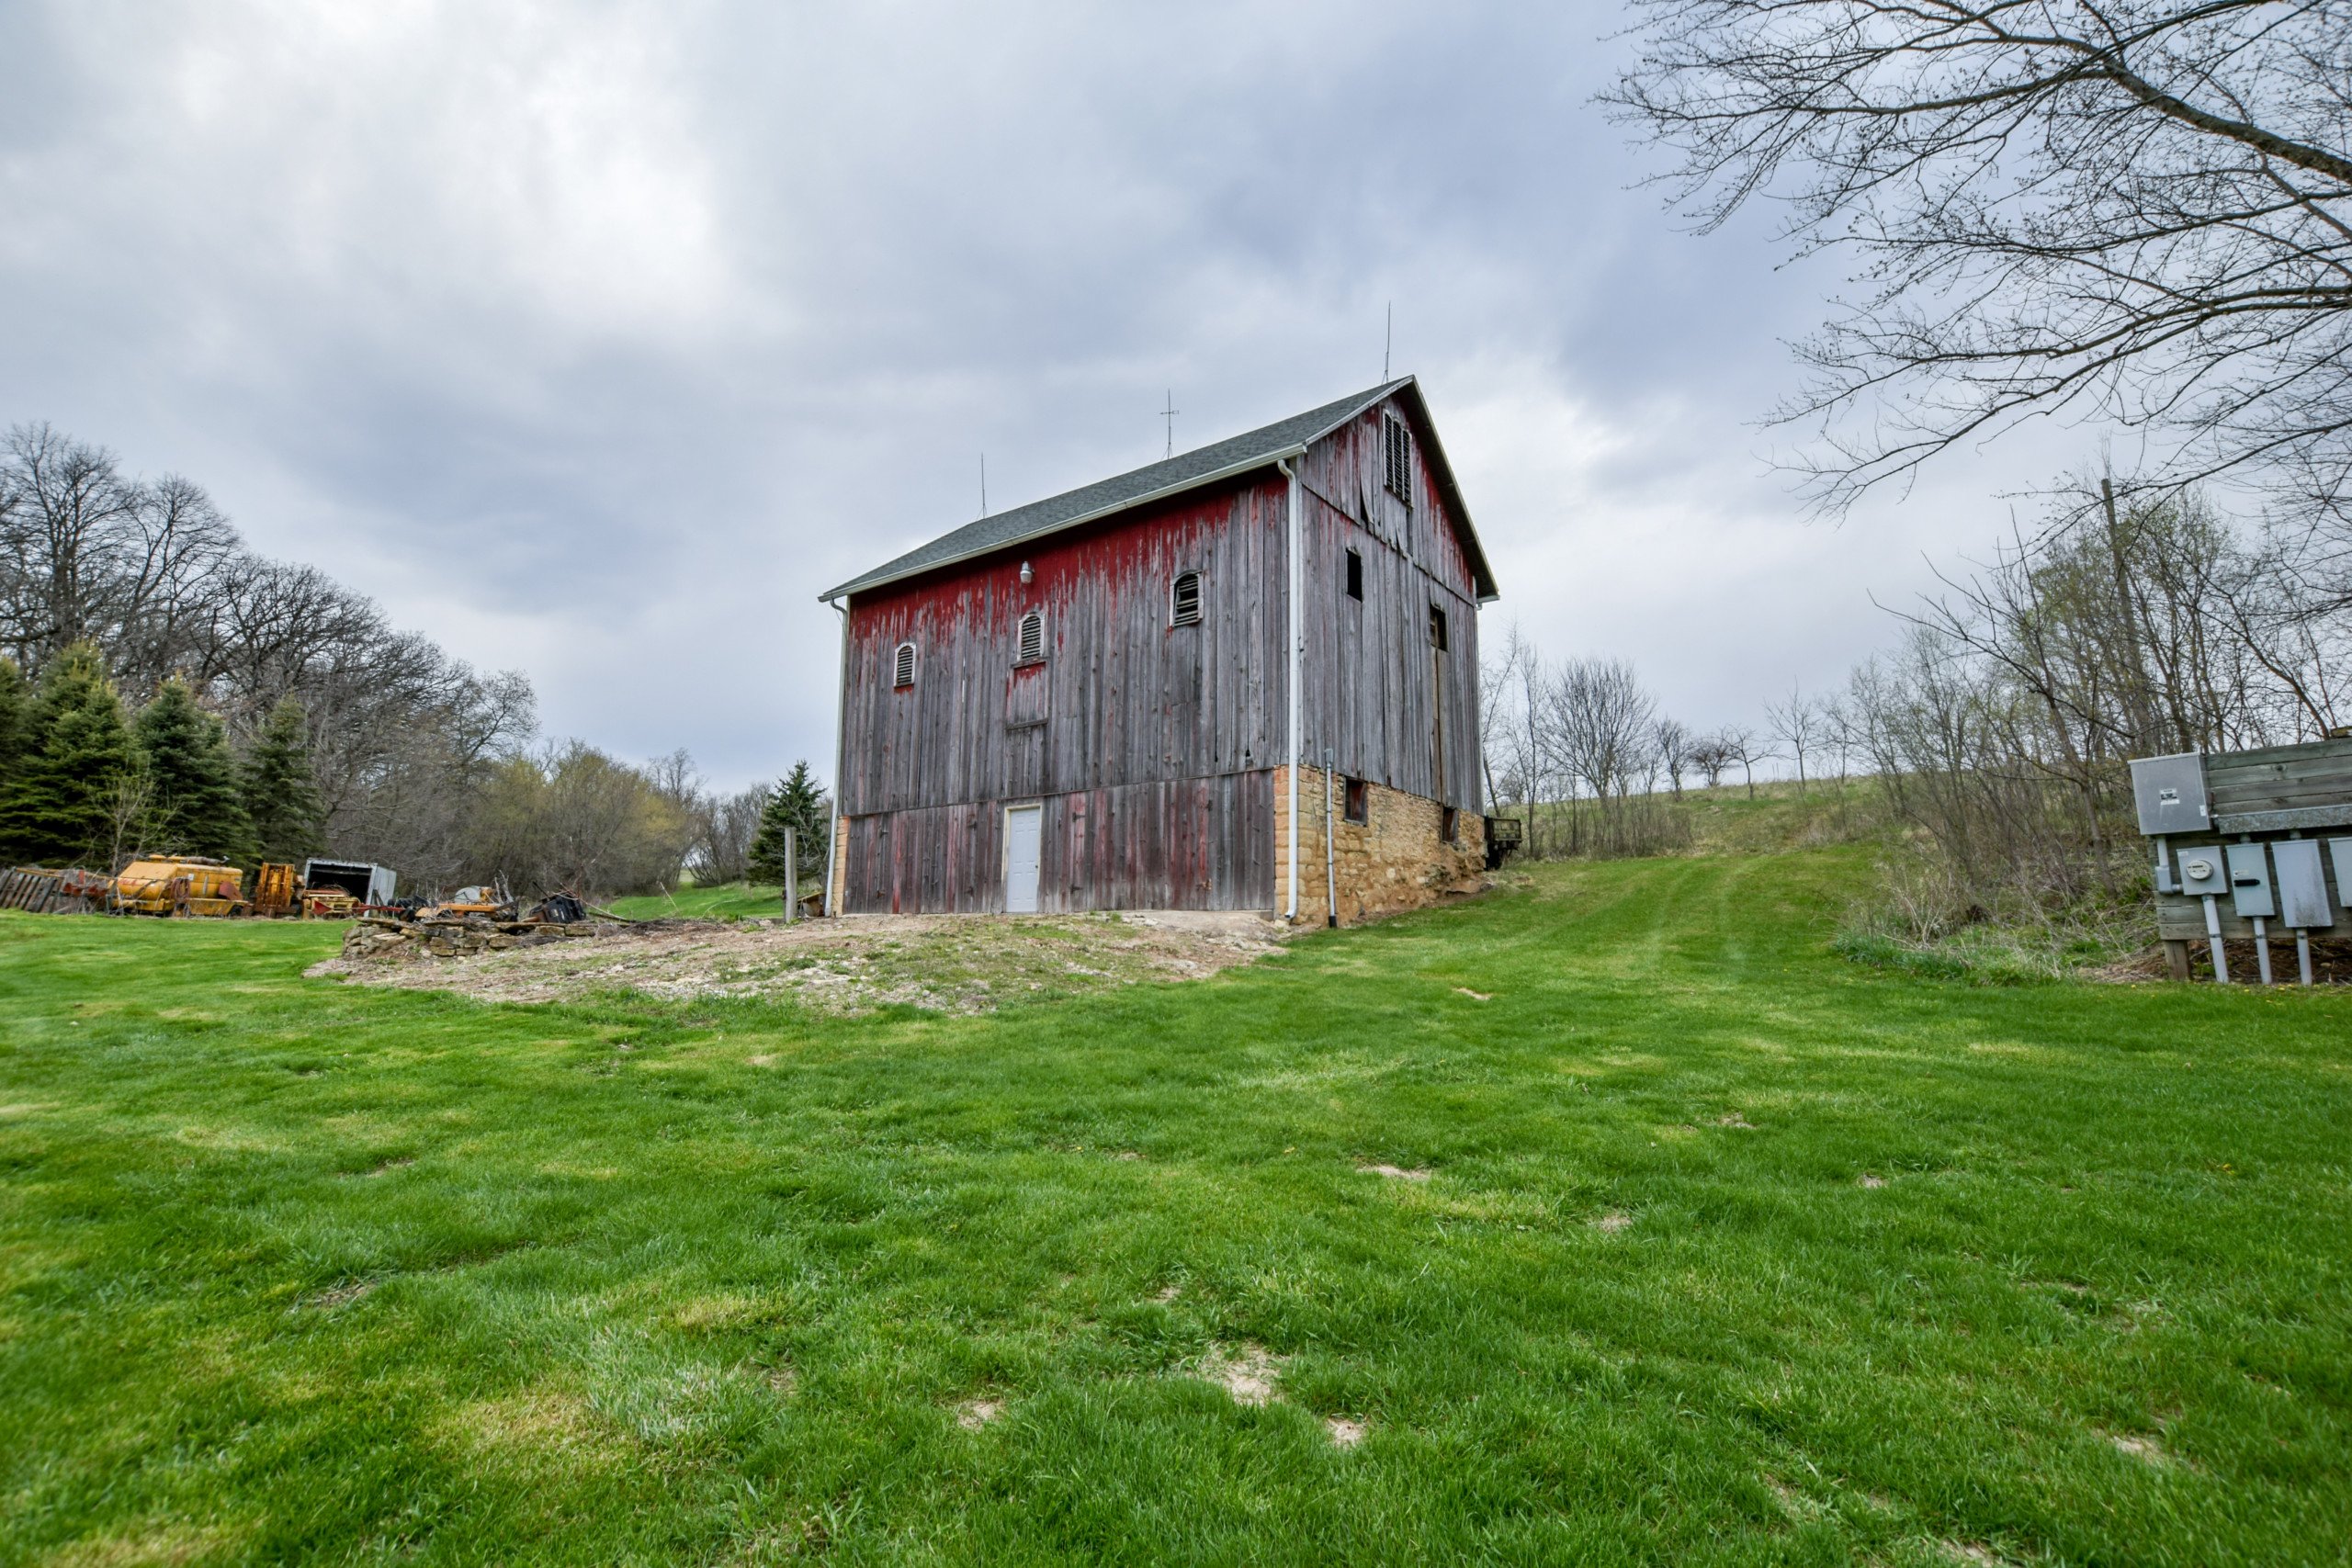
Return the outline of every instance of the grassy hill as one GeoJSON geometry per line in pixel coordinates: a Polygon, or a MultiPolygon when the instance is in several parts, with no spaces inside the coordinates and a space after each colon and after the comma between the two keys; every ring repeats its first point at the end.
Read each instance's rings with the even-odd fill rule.
{"type": "Polygon", "coordinates": [[[301,980],[332,928],[0,917],[0,1562],[2277,1562],[2344,1561],[2352,1488],[2352,1193],[2344,1178],[2352,996],[2207,987],[1961,985],[1847,964],[1826,945],[1863,849],[1542,867],[1507,894],[1328,936],[1221,978],[953,1020],[899,1011],[841,1021],[752,1004],[505,1007],[301,980]]]}
{"type": "Polygon", "coordinates": [[[708,886],[683,886],[673,894],[660,894],[616,898],[606,908],[625,918],[641,919],[672,917],[695,918],[781,918],[784,912],[780,887],[735,883],[708,886]]]}

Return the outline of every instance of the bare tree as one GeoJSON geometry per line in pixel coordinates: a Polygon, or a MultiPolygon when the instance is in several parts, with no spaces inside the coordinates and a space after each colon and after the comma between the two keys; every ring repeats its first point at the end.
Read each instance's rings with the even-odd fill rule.
{"type": "Polygon", "coordinates": [[[118,875],[141,848],[141,841],[153,813],[154,795],[153,780],[143,768],[131,768],[119,774],[106,799],[107,827],[108,835],[107,874],[118,875]]]}
{"type": "MultiPolygon", "coordinates": [[[[771,792],[766,786],[755,786],[729,795],[704,795],[696,818],[697,840],[689,857],[688,869],[697,884],[707,886],[741,882],[748,876],[752,841],[756,837],[771,792]]],[[[820,846],[813,852],[821,856],[820,846]]]]}
{"type": "Polygon", "coordinates": [[[1699,739],[1684,724],[1668,716],[1660,716],[1653,725],[1654,750],[1658,764],[1667,775],[1673,798],[1679,803],[1683,798],[1683,776],[1694,764],[1692,751],[1699,739]]]}
{"type": "Polygon", "coordinates": [[[1737,760],[1735,752],[1720,733],[1701,736],[1691,743],[1689,752],[1690,765],[1699,770],[1705,779],[1705,787],[1711,790],[1718,787],[1723,773],[1737,760]]]}
{"type": "Polygon", "coordinates": [[[1647,799],[1660,767],[1655,726],[1655,703],[1631,664],[1619,659],[1590,658],[1567,660],[1555,667],[1544,682],[1542,733],[1572,787],[1569,801],[1570,851],[1616,855],[1655,852],[1687,838],[1688,825],[1647,799]],[[1588,840],[1577,799],[1591,800],[1591,830],[1588,840]]]}
{"type": "Polygon", "coordinates": [[[2140,430],[2161,455],[2163,484],[2234,472],[2275,485],[2310,514],[2346,524],[2352,421],[2352,0],[1636,0],[1646,13],[1640,62],[1604,96],[1619,116],[1679,156],[1668,178],[1677,201],[1710,230],[1762,193],[1787,203],[1786,234],[1801,253],[1849,245],[1862,257],[1861,289],[1804,349],[1809,384],[1779,414],[1818,426],[1826,444],[1811,461],[1820,500],[1834,508],[1958,443],[1975,445],[2030,417],[2100,417],[2140,430]]]}
{"type": "Polygon", "coordinates": [[[1727,726],[1716,732],[1715,742],[1723,750],[1728,762],[1736,761],[1743,769],[1747,797],[1752,800],[1755,796],[1753,768],[1756,762],[1769,759],[1775,754],[1761,744],[1759,738],[1752,728],[1742,726],[1727,726]]]}
{"type": "Polygon", "coordinates": [[[1797,770],[1800,797],[1805,795],[1807,788],[1806,757],[1820,745],[1823,724],[1817,705],[1804,694],[1800,687],[1793,684],[1785,699],[1766,704],[1765,713],[1771,738],[1789,749],[1785,754],[1792,757],[1797,770]]]}

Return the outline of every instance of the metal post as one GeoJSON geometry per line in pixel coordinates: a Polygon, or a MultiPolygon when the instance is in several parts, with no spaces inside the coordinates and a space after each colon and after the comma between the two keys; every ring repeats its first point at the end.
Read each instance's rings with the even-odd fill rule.
{"type": "Polygon", "coordinates": [[[1301,762],[1301,682],[1303,565],[1301,558],[1301,507],[1299,477],[1285,457],[1274,465],[1286,479],[1287,604],[1287,897],[1284,919],[1294,925],[1297,919],[1301,874],[1299,864],[1299,770],[1301,762]]]}
{"type": "Polygon", "coordinates": [[[1327,925],[1335,930],[1339,925],[1336,899],[1333,794],[1334,790],[1335,751],[1327,748],[1325,759],[1326,786],[1326,822],[1325,830],[1327,870],[1327,925]]]}
{"type": "Polygon", "coordinates": [[[2215,980],[2219,983],[2228,984],[2228,976],[2215,895],[2207,894],[2202,898],[2215,980]]]}
{"type": "Polygon", "coordinates": [[[797,919],[797,829],[787,827],[785,833],[786,856],[784,891],[785,917],[787,925],[797,919]]]}
{"type": "Polygon", "coordinates": [[[2300,984],[2305,987],[2314,985],[2314,976],[2308,931],[2301,927],[2296,929],[2296,945],[2300,976],[2300,984]]]}
{"type": "Polygon", "coordinates": [[[2272,984],[2273,979],[2269,950],[2267,944],[2266,921],[2262,916],[2252,917],[2259,981],[2264,987],[2272,984]]]}

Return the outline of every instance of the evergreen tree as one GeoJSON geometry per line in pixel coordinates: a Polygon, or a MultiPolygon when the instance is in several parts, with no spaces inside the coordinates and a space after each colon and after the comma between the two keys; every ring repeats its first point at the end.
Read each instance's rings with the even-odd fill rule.
{"type": "Polygon", "coordinates": [[[107,862],[118,850],[133,849],[142,771],[120,701],[95,646],[80,642],[62,650],[45,670],[17,768],[0,799],[0,850],[11,861],[58,863],[107,862]]]}
{"type": "Polygon", "coordinates": [[[281,699],[248,751],[243,773],[244,807],[258,842],[260,860],[297,864],[321,852],[325,811],[315,786],[309,756],[307,716],[300,702],[290,696],[281,699]]]}
{"type": "Polygon", "coordinates": [[[162,852],[214,856],[240,863],[250,860],[254,838],[222,723],[198,705],[187,682],[176,675],[164,682],[155,698],[137,716],[133,729],[152,792],[146,847],[162,852]]]}
{"type": "Polygon", "coordinates": [[[13,778],[28,745],[32,695],[20,669],[14,660],[0,656],[0,797],[4,797],[8,781],[13,778]]]}
{"type": "Polygon", "coordinates": [[[808,761],[800,760],[769,796],[749,857],[749,878],[752,883],[780,886],[785,880],[786,829],[795,831],[799,881],[805,890],[824,864],[829,809],[825,793],[814,783],[808,761]]]}

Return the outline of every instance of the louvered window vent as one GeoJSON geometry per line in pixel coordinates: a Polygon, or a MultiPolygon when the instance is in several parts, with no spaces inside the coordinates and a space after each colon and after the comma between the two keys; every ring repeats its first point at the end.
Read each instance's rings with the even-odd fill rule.
{"type": "Polygon", "coordinates": [[[1385,483],[1388,491],[1409,504],[1411,498],[1412,462],[1410,432],[1403,421],[1389,415],[1385,422],[1385,483]]]}
{"type": "Polygon", "coordinates": [[[1042,613],[1032,611],[1022,616],[1018,624],[1016,661],[1023,664],[1040,661],[1045,658],[1045,637],[1042,613]]]}
{"type": "Polygon", "coordinates": [[[899,644],[894,655],[894,688],[909,688],[914,683],[916,661],[916,646],[910,641],[899,644]]]}
{"type": "Polygon", "coordinates": [[[1170,604],[1170,625],[1177,626],[1198,625],[1202,617],[1201,580],[1198,572],[1185,571],[1178,574],[1171,584],[1170,604]]]}

